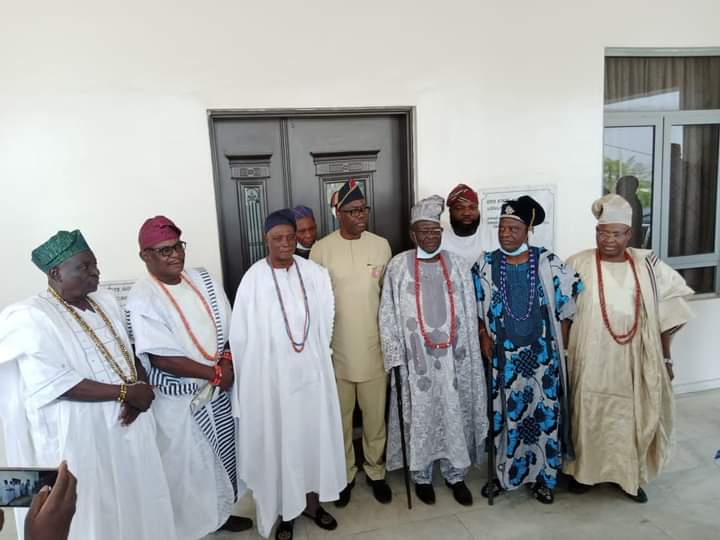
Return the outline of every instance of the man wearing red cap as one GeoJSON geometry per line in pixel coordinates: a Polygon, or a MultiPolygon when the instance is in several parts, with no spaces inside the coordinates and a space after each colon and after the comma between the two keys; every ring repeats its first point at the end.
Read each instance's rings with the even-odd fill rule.
{"type": "Polygon", "coordinates": [[[230,515],[232,507],[244,490],[236,478],[236,428],[227,391],[233,386],[234,376],[228,344],[230,306],[222,288],[204,269],[185,269],[185,243],[180,239],[181,231],[171,220],[161,215],[145,221],[139,232],[140,257],[146,265],[149,276],[138,281],[130,292],[127,303],[137,354],[149,371],[149,380],[157,389],[157,398],[153,408],[158,423],[158,441],[170,489],[179,539],[195,540],[219,529],[237,531],[248,529],[253,525],[249,519],[230,515]]]}
{"type": "Polygon", "coordinates": [[[449,210],[451,228],[444,228],[442,240],[442,249],[461,256],[471,264],[475,263],[484,249],[480,226],[480,219],[478,195],[473,189],[464,184],[458,184],[450,193],[447,198],[447,206],[449,210]]]}

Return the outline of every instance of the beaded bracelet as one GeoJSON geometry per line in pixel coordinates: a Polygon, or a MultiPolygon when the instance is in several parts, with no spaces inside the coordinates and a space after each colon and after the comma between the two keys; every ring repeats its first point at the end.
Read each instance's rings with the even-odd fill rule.
{"type": "Polygon", "coordinates": [[[125,400],[127,395],[128,389],[127,385],[125,384],[121,384],[120,387],[120,391],[119,395],[117,399],[119,403],[124,403],[125,400]]]}
{"type": "Polygon", "coordinates": [[[227,350],[225,350],[220,356],[219,361],[220,363],[225,362],[231,362],[232,360],[232,356],[231,351],[227,350]]]}
{"type": "Polygon", "coordinates": [[[215,375],[213,379],[209,382],[213,386],[219,386],[222,379],[222,371],[219,364],[215,364],[213,367],[215,375]]]}

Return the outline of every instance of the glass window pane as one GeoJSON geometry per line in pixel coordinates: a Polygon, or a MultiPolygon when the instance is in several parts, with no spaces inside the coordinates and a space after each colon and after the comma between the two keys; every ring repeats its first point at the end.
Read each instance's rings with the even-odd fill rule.
{"type": "Polygon", "coordinates": [[[264,239],[264,228],[265,212],[263,206],[263,195],[261,186],[245,185],[241,185],[242,203],[244,206],[244,223],[247,237],[248,245],[249,265],[265,257],[266,253],[264,239]]]}
{"type": "MultiPolygon", "coordinates": [[[[339,178],[331,178],[324,181],[324,193],[327,206],[330,207],[333,194],[340,189],[343,185],[350,177],[343,177],[339,178]]],[[[324,233],[328,234],[338,229],[339,228],[339,224],[335,216],[331,210],[325,214],[325,226],[324,233]]],[[[366,180],[355,176],[352,178],[354,178],[359,185],[364,196],[366,192],[366,180]]]]}
{"type": "Polygon", "coordinates": [[[651,242],[653,171],[655,127],[651,126],[635,126],[631,127],[608,127],[604,129],[604,159],[603,193],[616,193],[628,200],[633,208],[633,236],[629,245],[639,248],[651,248],[651,242]]]}
{"type": "Polygon", "coordinates": [[[720,124],[706,124],[704,125],[680,125],[672,126],[671,136],[668,252],[669,256],[680,256],[713,253],[715,249],[716,211],[718,172],[718,152],[720,140],[720,124]]]}
{"type": "Polygon", "coordinates": [[[695,268],[678,270],[688,284],[697,294],[704,293],[714,293],[715,289],[716,267],[705,267],[703,268],[695,268]]]}
{"type": "Polygon", "coordinates": [[[716,109],[720,108],[720,56],[705,56],[703,57],[605,57],[605,112],[630,111],[666,111],[716,109]]]}

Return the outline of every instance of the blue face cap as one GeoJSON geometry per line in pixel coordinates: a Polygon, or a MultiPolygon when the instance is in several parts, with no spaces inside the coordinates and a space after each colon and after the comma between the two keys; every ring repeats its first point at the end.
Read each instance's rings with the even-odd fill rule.
{"type": "Polygon", "coordinates": [[[266,217],[264,229],[265,235],[274,227],[278,225],[290,225],[294,229],[296,229],[296,225],[295,216],[292,210],[285,208],[273,212],[266,217]]]}

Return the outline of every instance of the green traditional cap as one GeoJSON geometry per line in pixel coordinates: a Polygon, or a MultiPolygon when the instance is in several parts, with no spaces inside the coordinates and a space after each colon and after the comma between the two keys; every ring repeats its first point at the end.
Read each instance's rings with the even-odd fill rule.
{"type": "Polygon", "coordinates": [[[71,232],[65,231],[60,231],[45,242],[32,251],[31,261],[41,270],[47,274],[50,269],[60,264],[71,257],[83,251],[90,249],[81,232],[77,229],[71,232]]]}

